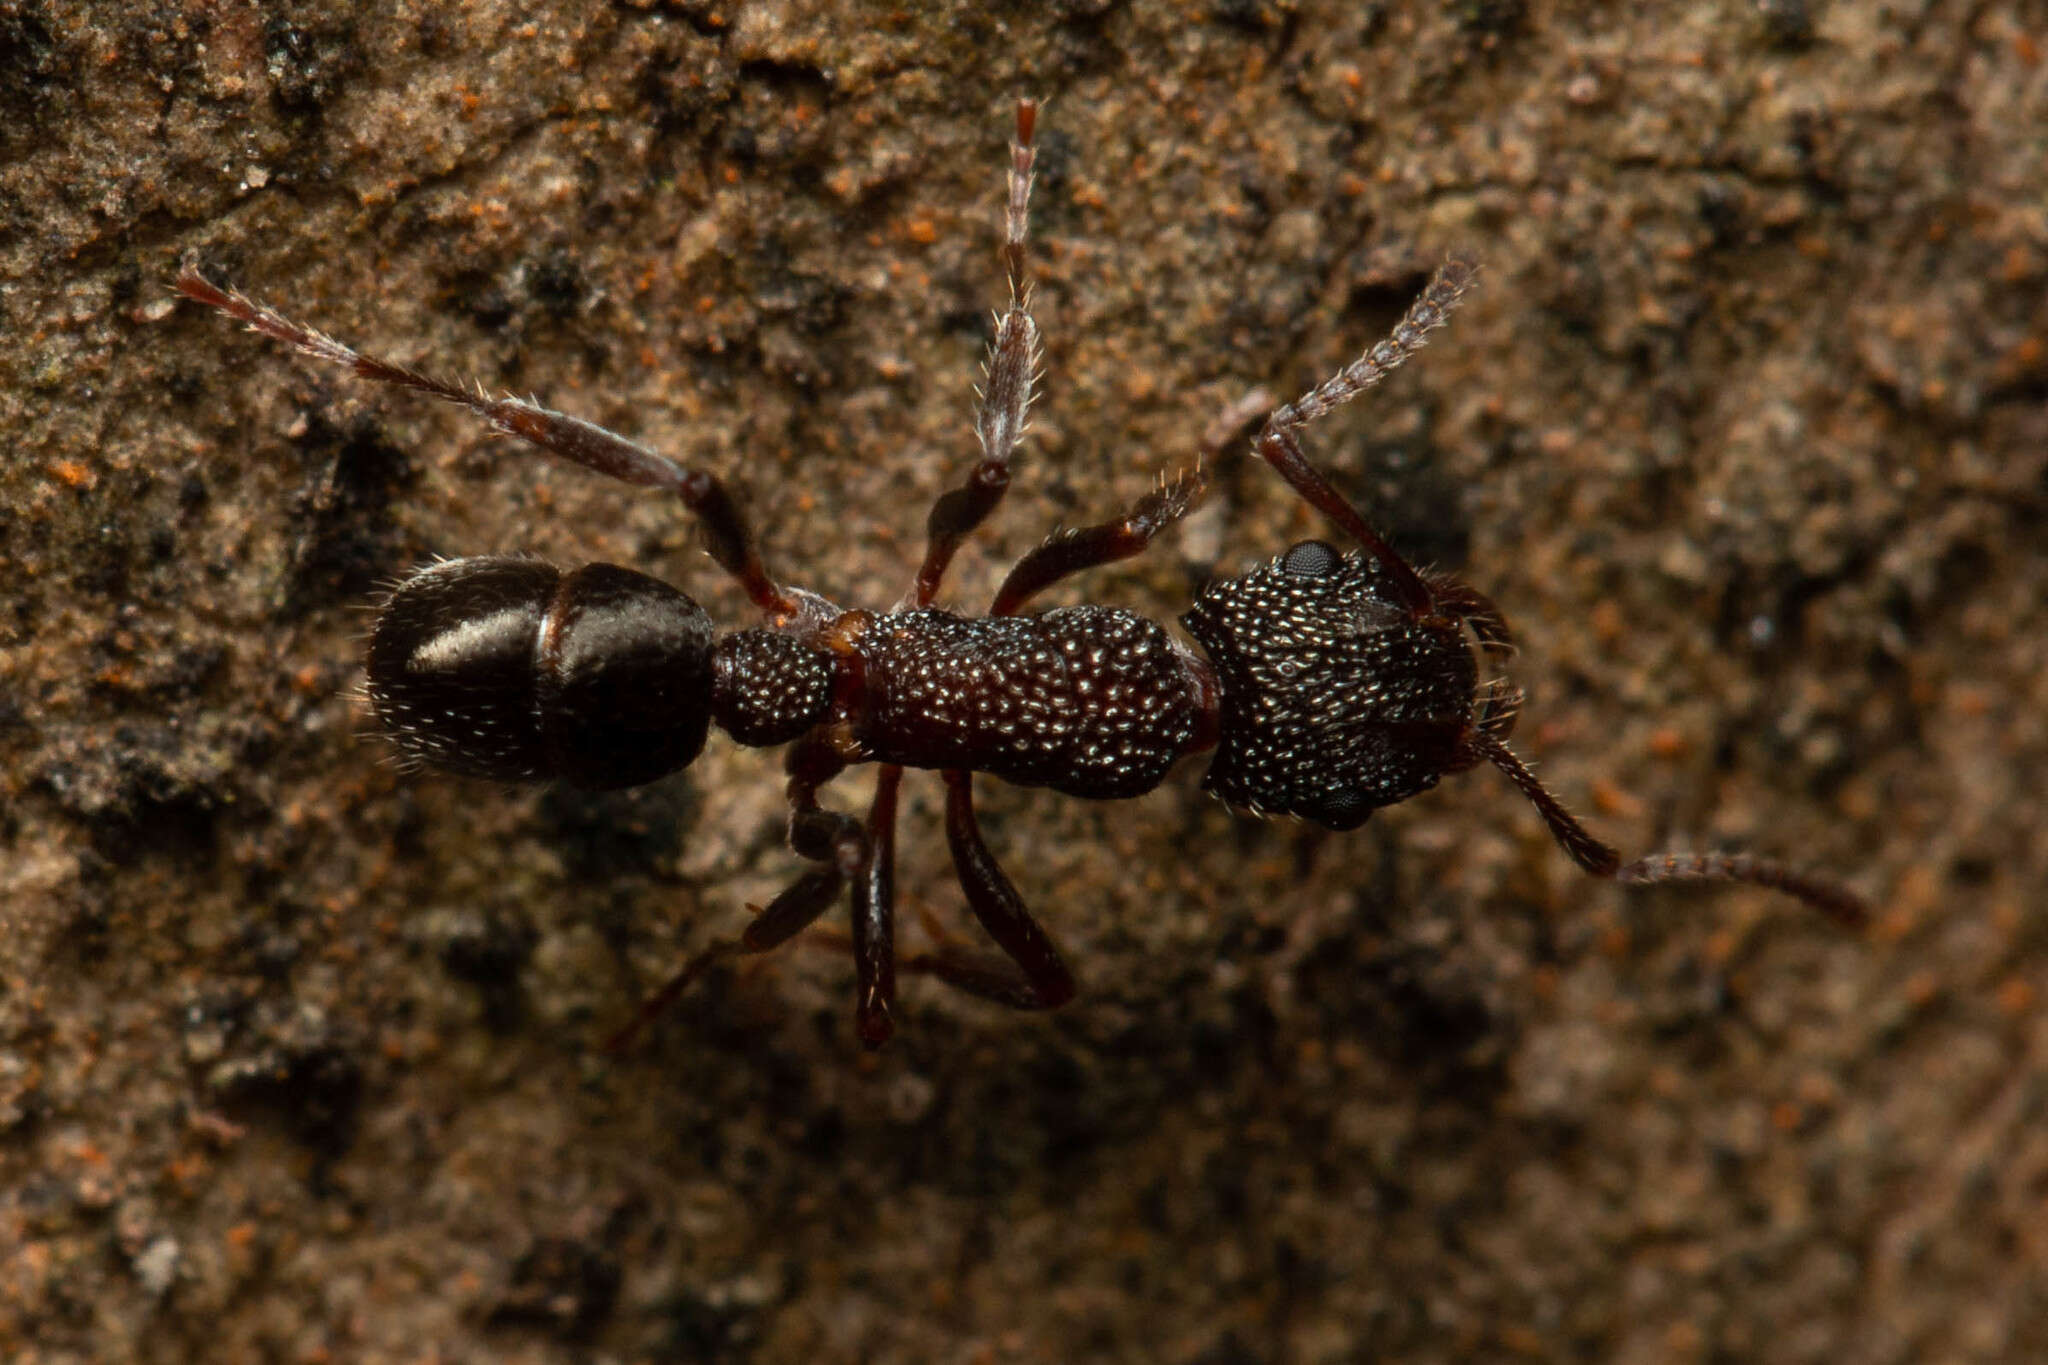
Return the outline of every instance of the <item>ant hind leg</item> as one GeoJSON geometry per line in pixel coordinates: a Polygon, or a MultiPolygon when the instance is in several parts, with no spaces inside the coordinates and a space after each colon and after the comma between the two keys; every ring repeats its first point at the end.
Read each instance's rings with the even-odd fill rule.
{"type": "Polygon", "coordinates": [[[801,604],[768,574],[750,525],[724,484],[711,474],[687,468],[591,422],[512,397],[492,399],[479,387],[472,390],[351,348],[232,289],[221,289],[190,268],[179,275],[175,286],[186,297],[220,311],[260,333],[318,359],[343,366],[361,378],[414,391],[468,409],[501,434],[515,437],[569,462],[632,485],[662,489],[679,496],[700,523],[710,556],[738,582],[753,603],[773,620],[796,616],[801,604]]]}
{"type": "Polygon", "coordinates": [[[974,426],[983,453],[962,486],[940,495],[928,515],[926,552],[910,600],[917,607],[929,606],[956,551],[1002,500],[1010,482],[1010,465],[1025,428],[1041,355],[1040,335],[1029,310],[1031,290],[1026,249],[1030,190],[1033,178],[1036,101],[1019,100],[1016,112],[1016,135],[1012,144],[1002,253],[1009,289],[1009,300],[992,341],[974,426]]]}
{"type": "Polygon", "coordinates": [[[762,954],[782,945],[815,922],[838,897],[845,878],[835,865],[812,870],[775,897],[736,939],[718,939],[691,957],[662,986],[643,1001],[631,1019],[608,1039],[604,1049],[614,1055],[627,1049],[649,1025],[669,1009],[695,981],[714,966],[733,958],[762,954]]]}
{"type": "Polygon", "coordinates": [[[813,925],[852,883],[852,947],[858,981],[857,1028],[865,1044],[877,1048],[891,1036],[895,978],[893,935],[893,867],[896,796],[902,768],[887,764],[879,770],[876,794],[866,821],[818,805],[817,789],[843,770],[844,762],[826,742],[800,742],[790,754],[788,847],[799,856],[818,864],[777,895],[737,938],[717,940],[690,958],[609,1040],[606,1050],[620,1052],[707,970],[726,960],[773,951],[813,925]]]}

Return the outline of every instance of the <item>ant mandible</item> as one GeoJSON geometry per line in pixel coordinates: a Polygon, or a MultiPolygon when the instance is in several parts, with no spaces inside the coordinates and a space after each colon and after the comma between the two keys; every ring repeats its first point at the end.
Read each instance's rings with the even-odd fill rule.
{"type": "Polygon", "coordinates": [[[1572,816],[1508,747],[1523,692],[1491,667],[1513,654],[1513,636],[1499,608],[1468,584],[1407,564],[1305,457],[1299,433],[1415,355],[1473,284],[1475,266],[1455,258],[1440,267],[1388,337],[1307,394],[1267,415],[1254,450],[1359,547],[1347,552],[1308,540],[1246,574],[1209,585],[1181,618],[1197,649],[1129,610],[1087,605],[1023,614],[1035,595],[1078,572],[1133,556],[1195,505],[1205,485],[1200,463],[1105,523],[1055,533],[1014,565],[983,617],[964,617],[932,606],[953,555],[1004,499],[1040,360],[1026,245],[1036,102],[1017,103],[1002,249],[1010,299],[996,326],[975,422],[982,454],[965,481],[932,505],[925,558],[904,600],[887,612],[848,610],[769,574],[747,521],[723,484],[586,421],[513,398],[493,398],[356,351],[186,269],[177,289],[268,336],[363,376],[463,406],[501,432],[605,476],[677,494],[702,526],[710,554],[762,613],[765,625],[717,636],[704,609],[668,584],[626,568],[595,563],[564,572],[531,557],[487,556],[436,562],[404,579],[383,603],[368,646],[367,694],[380,725],[407,759],[470,777],[616,788],[649,782],[690,764],[714,723],[745,746],[787,745],[788,846],[815,865],[755,915],[742,933],[699,952],[643,1011],[643,1019],[716,960],[775,949],[816,921],[850,884],[859,1037],[874,1048],[891,1036],[895,981],[893,858],[899,787],[904,768],[938,769],[947,787],[945,830],[967,904],[1002,956],[945,945],[901,963],[977,996],[1027,1010],[1058,1007],[1076,993],[1072,973],[982,841],[972,802],[975,773],[1091,799],[1131,798],[1155,789],[1180,757],[1214,750],[1203,785],[1233,806],[1344,830],[1456,773],[1490,762],[1534,804],[1562,849],[1590,876],[1634,883],[1747,882],[1777,889],[1851,924],[1866,912],[1848,889],[1748,856],[1660,854],[1627,863],[1572,816]],[[818,791],[853,763],[880,764],[866,819],[822,807],[818,791]]]}

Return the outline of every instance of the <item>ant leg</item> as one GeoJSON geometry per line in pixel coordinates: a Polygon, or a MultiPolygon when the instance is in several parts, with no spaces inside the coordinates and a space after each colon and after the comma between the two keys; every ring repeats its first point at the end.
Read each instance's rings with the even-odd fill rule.
{"type": "Polygon", "coordinates": [[[1198,442],[1194,466],[1138,501],[1122,518],[1090,527],[1056,532],[1017,562],[1001,586],[990,609],[990,615],[1015,615],[1030,598],[1066,577],[1092,567],[1136,556],[1162,531],[1198,505],[1206,489],[1206,466],[1272,403],[1270,392],[1260,387],[1226,407],[1207,427],[1198,442]]]}
{"type": "Polygon", "coordinates": [[[730,958],[772,951],[813,924],[852,882],[853,946],[858,982],[857,1025],[866,1046],[878,1047],[891,1036],[895,977],[893,942],[893,866],[896,795],[903,769],[895,764],[879,769],[876,796],[865,825],[850,815],[820,807],[815,793],[846,766],[828,740],[799,741],[790,754],[788,846],[801,857],[823,865],[804,874],[772,900],[737,939],[719,939],[695,955],[638,1008],[633,1019],[610,1038],[608,1050],[619,1051],[711,966],[730,958]]]}
{"type": "Polygon", "coordinates": [[[1504,659],[1511,657],[1518,652],[1513,633],[1500,609],[1491,598],[1459,580],[1445,576],[1432,575],[1427,582],[1437,609],[1458,617],[1468,625],[1483,649],[1504,659]]]}
{"type": "Polygon", "coordinates": [[[836,900],[850,878],[860,878],[866,866],[870,844],[860,825],[852,817],[819,807],[815,792],[845,767],[845,761],[825,742],[801,742],[790,751],[788,797],[791,809],[785,842],[799,856],[823,865],[802,875],[773,899],[736,939],[718,939],[693,956],[638,1008],[633,1018],[609,1038],[607,1051],[620,1052],[709,968],[728,958],[771,952],[813,924],[836,900]]]}
{"type": "Polygon", "coordinates": [[[998,322],[985,371],[986,383],[981,391],[975,426],[983,454],[962,486],[938,497],[928,517],[926,555],[915,581],[912,600],[918,608],[931,604],[952,558],[968,536],[995,510],[1009,487],[1011,459],[1024,432],[1041,353],[1039,333],[1029,311],[1031,288],[1026,250],[1029,198],[1033,177],[1036,101],[1019,100],[1008,181],[1005,240],[1002,249],[1009,289],[1009,304],[998,322]]]}
{"type": "Polygon", "coordinates": [[[696,979],[712,966],[730,958],[769,952],[814,923],[837,898],[845,879],[836,866],[814,869],[775,897],[766,909],[760,911],[739,938],[717,940],[689,959],[662,987],[645,999],[633,1017],[607,1040],[606,1051],[615,1054],[626,1049],[652,1021],[666,1011],[696,979]]]}
{"type": "MultiPolygon", "coordinates": [[[[1010,298],[992,341],[975,424],[982,455],[961,487],[940,495],[928,516],[926,553],[913,585],[910,602],[920,608],[931,605],[956,551],[1001,502],[1010,483],[1010,464],[1023,434],[1041,354],[1039,333],[1029,310],[1031,289],[1027,251],[1029,200],[1033,177],[1036,101],[1018,100],[1008,179],[1003,255],[1010,298]]],[[[892,1011],[895,985],[893,864],[897,805],[903,768],[892,764],[881,766],[866,826],[868,859],[855,885],[852,912],[852,944],[858,984],[857,1028],[866,1046],[879,1047],[893,1033],[892,1011]]]]}
{"type": "Polygon", "coordinates": [[[1163,480],[1158,488],[1141,498],[1121,518],[1091,526],[1057,531],[1019,560],[1001,585],[989,609],[990,616],[1015,615],[1031,597],[1073,573],[1138,555],[1159,533],[1193,509],[1206,489],[1206,475],[1199,466],[1183,471],[1170,482],[1163,480]]]}
{"type": "Polygon", "coordinates": [[[1054,1009],[1075,995],[1075,982],[1056,946],[1034,919],[982,840],[972,805],[972,773],[948,770],[943,776],[948,786],[946,829],[955,866],[975,917],[1010,960],[948,947],[906,960],[904,969],[928,973],[965,992],[1020,1009],[1054,1009]]]}
{"type": "Polygon", "coordinates": [[[1475,266],[1454,258],[1440,267],[1388,337],[1299,399],[1271,413],[1255,443],[1255,450],[1306,500],[1358,541],[1386,572],[1393,592],[1416,618],[1436,614],[1436,601],[1430,587],[1328,482],[1304,454],[1295,436],[1302,428],[1379,382],[1425,345],[1428,333],[1443,323],[1473,282],[1475,266]]]}
{"type": "Polygon", "coordinates": [[[314,357],[350,368],[359,377],[408,389],[470,409],[500,433],[520,438],[558,457],[628,484],[664,489],[679,496],[702,526],[710,556],[737,581],[752,601],[771,618],[786,619],[798,613],[799,603],[767,574],[750,527],[726,487],[714,475],[687,469],[596,424],[511,397],[498,399],[356,351],[233,290],[220,289],[189,268],[179,275],[175,287],[188,298],[226,313],[254,330],[314,357]]]}
{"type": "Polygon", "coordinates": [[[1801,874],[1778,862],[1741,855],[1655,854],[1624,866],[1617,851],[1595,838],[1570,814],[1498,737],[1480,728],[1466,742],[1481,756],[1502,770],[1538,808],[1557,843],[1590,875],[1634,885],[1743,882],[1780,891],[1850,927],[1861,926],[1869,917],[1866,902],[1845,887],[1801,874]]]}
{"type": "Polygon", "coordinates": [[[870,1049],[880,1048],[893,1033],[892,1015],[895,991],[894,914],[894,858],[897,799],[903,770],[900,765],[887,764],[878,769],[876,790],[864,831],[865,861],[855,878],[852,909],[852,935],[857,985],[856,1022],[861,1041],[870,1049]]]}
{"type": "Polygon", "coordinates": [[[1195,464],[1138,501],[1122,518],[1088,527],[1057,531],[1019,560],[1001,586],[990,609],[990,615],[1014,615],[1033,597],[1067,576],[1101,565],[1136,556],[1162,531],[1198,506],[1206,490],[1206,467],[1252,422],[1271,407],[1271,393],[1259,387],[1223,409],[1204,431],[1197,444],[1195,464]]]}
{"type": "Polygon", "coordinates": [[[894,917],[894,858],[897,797],[903,770],[900,765],[884,764],[878,769],[875,795],[865,822],[818,806],[816,790],[845,767],[846,760],[827,738],[799,742],[789,755],[791,818],[788,844],[800,856],[829,864],[830,886],[822,893],[828,900],[845,882],[852,882],[851,913],[852,945],[857,981],[856,1021],[858,1033],[868,1048],[879,1048],[893,1034],[892,1012],[895,992],[894,917]]]}
{"type": "MultiPolygon", "coordinates": [[[[1426,581],[1432,593],[1436,610],[1464,621],[1483,651],[1500,662],[1511,658],[1518,652],[1513,633],[1496,603],[1464,582],[1445,576],[1431,575],[1426,581]]],[[[1478,710],[1473,724],[1476,730],[1502,744],[1512,735],[1523,704],[1524,690],[1498,673],[1481,681],[1478,710]]],[[[1467,770],[1488,758],[1477,746],[1469,746],[1445,770],[1446,774],[1467,770]]]]}

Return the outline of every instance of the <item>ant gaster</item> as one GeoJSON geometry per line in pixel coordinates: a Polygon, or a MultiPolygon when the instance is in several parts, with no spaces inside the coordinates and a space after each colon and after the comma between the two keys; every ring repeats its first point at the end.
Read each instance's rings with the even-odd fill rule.
{"type": "Polygon", "coordinates": [[[1498,607],[1468,584],[1408,565],[1304,456],[1299,433],[1415,355],[1473,284],[1474,266],[1456,258],[1441,266],[1389,336],[1318,387],[1266,416],[1254,450],[1357,545],[1347,552],[1310,540],[1245,574],[1207,586],[1181,619],[1198,650],[1122,608],[1083,605],[1025,614],[1037,594],[1078,572],[1135,555],[1194,506],[1204,486],[1201,463],[1105,523],[1057,532],[1014,565],[984,616],[962,616],[932,606],[953,555],[1004,499],[1041,357],[1025,249],[1037,104],[1019,101],[1010,158],[1003,257],[1010,299],[997,323],[975,422],[982,454],[965,481],[931,507],[926,554],[905,600],[887,612],[847,609],[769,574],[747,521],[723,484],[590,423],[513,398],[492,398],[353,350],[187,269],[179,291],[305,353],[466,408],[500,431],[608,477],[677,494],[702,526],[710,554],[763,614],[764,626],[720,635],[697,602],[659,580],[607,563],[562,571],[530,557],[486,556],[438,562],[407,577],[383,604],[368,646],[367,693],[380,724],[406,758],[469,777],[615,788],[648,782],[690,764],[714,723],[743,745],[788,745],[788,846],[815,865],[756,915],[739,936],[703,950],[649,1005],[649,1012],[716,960],[774,949],[810,925],[850,886],[859,1037],[873,1047],[890,1037],[895,986],[893,855],[899,785],[904,768],[938,769],[947,787],[945,833],[970,908],[1002,956],[945,945],[899,964],[1011,1007],[1053,1008],[1076,993],[1069,969],[983,842],[972,803],[975,773],[1091,799],[1132,798],[1156,788],[1182,756],[1214,750],[1204,786],[1234,806],[1344,830],[1458,772],[1490,762],[1535,805],[1558,843],[1591,876],[1636,883],[1749,882],[1775,888],[1850,923],[1864,906],[1846,889],[1749,856],[1663,854],[1628,863],[1569,814],[1508,747],[1523,693],[1489,668],[1511,655],[1514,638],[1498,607]],[[865,820],[821,806],[818,791],[851,764],[881,765],[865,820]]]}

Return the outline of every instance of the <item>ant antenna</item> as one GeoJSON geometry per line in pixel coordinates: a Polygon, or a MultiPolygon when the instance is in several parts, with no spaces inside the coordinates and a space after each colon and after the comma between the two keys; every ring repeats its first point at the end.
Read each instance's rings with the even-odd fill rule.
{"type": "Polygon", "coordinates": [[[1781,863],[1744,855],[1663,853],[1623,864],[1617,851],[1594,836],[1556,799],[1500,738],[1476,728],[1467,741],[1477,753],[1503,771],[1538,809],[1557,843],[1591,876],[1634,885],[1697,883],[1748,883],[1785,893],[1849,927],[1860,927],[1868,921],[1868,904],[1844,887],[1801,874],[1781,863]]]}
{"type": "Polygon", "coordinates": [[[1381,565],[1399,602],[1416,620],[1437,614],[1436,596],[1420,574],[1407,564],[1310,462],[1297,441],[1297,431],[1375,385],[1425,346],[1429,333],[1442,325],[1476,279],[1477,264],[1455,256],[1437,269],[1423,291],[1389,335],[1329,379],[1269,416],[1254,447],[1299,495],[1347,532],[1381,565]]]}

